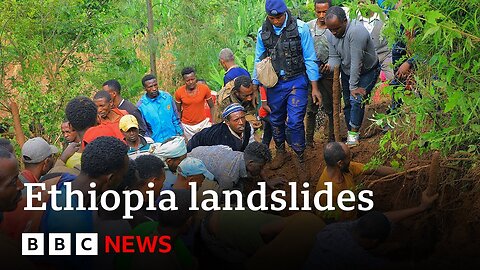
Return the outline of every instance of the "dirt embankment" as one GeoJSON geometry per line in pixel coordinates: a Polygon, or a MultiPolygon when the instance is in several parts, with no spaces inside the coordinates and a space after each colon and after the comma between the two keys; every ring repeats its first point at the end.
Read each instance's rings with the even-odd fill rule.
{"type": "MultiPolygon", "coordinates": [[[[480,171],[478,158],[465,153],[452,157],[440,157],[440,164],[438,172],[438,188],[439,196],[433,208],[425,212],[409,218],[395,225],[390,238],[374,252],[397,262],[404,269],[415,269],[427,267],[435,267],[439,269],[463,269],[474,266],[480,267],[480,171]],[[478,166],[473,168],[474,163],[478,166]]],[[[410,171],[408,175],[402,174],[392,177],[380,179],[369,176],[357,180],[373,191],[375,210],[384,211],[398,210],[418,205],[420,201],[421,192],[428,187],[429,169],[432,157],[432,152],[421,155],[415,152],[405,153],[405,169],[410,171]]],[[[370,124],[368,120],[374,111],[385,111],[386,105],[369,106],[365,118],[365,125],[364,136],[359,147],[352,148],[353,160],[358,162],[367,163],[378,153],[380,139],[383,134],[380,130],[374,128],[367,129],[370,124]]],[[[310,193],[314,194],[316,184],[325,165],[323,159],[323,149],[326,137],[321,129],[315,135],[316,147],[307,150],[307,167],[310,172],[310,193]]],[[[282,176],[291,181],[296,181],[298,175],[292,160],[280,169],[275,171],[268,171],[268,176],[282,176]]],[[[342,118],[342,134],[346,134],[345,125],[342,118]]],[[[292,214],[284,211],[282,215],[292,214]]]]}

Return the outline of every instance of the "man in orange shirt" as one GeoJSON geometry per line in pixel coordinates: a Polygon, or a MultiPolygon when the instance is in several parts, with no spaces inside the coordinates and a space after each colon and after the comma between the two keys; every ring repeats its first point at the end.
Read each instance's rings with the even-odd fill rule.
{"type": "Polygon", "coordinates": [[[175,93],[175,99],[180,116],[186,138],[189,139],[195,134],[205,128],[211,126],[210,119],[206,117],[204,110],[204,104],[206,101],[211,111],[211,115],[214,115],[213,107],[214,105],[211,94],[211,91],[206,84],[198,84],[196,78],[195,69],[188,67],[183,69],[181,73],[186,84],[177,89],[175,93]]]}
{"type": "MultiPolygon", "coordinates": [[[[332,185],[332,195],[333,193],[334,203],[340,192],[344,190],[350,190],[357,194],[355,178],[361,175],[375,175],[380,177],[392,174],[397,172],[393,168],[385,166],[380,166],[374,169],[366,170],[364,168],[364,164],[351,161],[351,153],[349,148],[345,143],[337,142],[330,142],[325,146],[324,155],[326,166],[316,186],[316,192],[327,189],[326,182],[330,182],[332,185]]],[[[327,212],[323,212],[322,215],[325,218],[330,218],[344,220],[349,219],[353,219],[357,216],[353,210],[349,212],[337,212],[333,213],[327,212]]],[[[320,200],[321,205],[326,205],[326,197],[321,195],[320,200]]],[[[338,207],[334,207],[339,211],[338,207]]]]}

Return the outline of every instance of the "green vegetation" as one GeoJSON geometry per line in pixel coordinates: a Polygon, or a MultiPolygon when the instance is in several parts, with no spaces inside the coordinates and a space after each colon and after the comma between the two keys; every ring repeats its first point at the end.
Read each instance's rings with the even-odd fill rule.
{"type": "MultiPolygon", "coordinates": [[[[389,19],[384,33],[392,43],[402,39],[407,45],[408,58],[415,57],[416,63],[413,79],[414,83],[411,89],[405,90],[404,86],[396,87],[387,87],[386,91],[405,102],[395,115],[377,115],[376,119],[377,124],[394,126],[395,136],[389,131],[381,141],[380,151],[392,158],[396,166],[404,157],[400,154],[401,150],[418,149],[422,152],[430,150],[440,150],[445,154],[460,151],[478,154],[480,139],[480,88],[480,29],[477,25],[480,21],[480,2],[476,0],[458,2],[449,0],[426,0],[422,1],[404,0],[401,8],[389,12],[389,19]],[[410,40],[405,33],[416,33],[410,40]],[[403,33],[399,31],[401,25],[406,29],[403,33]]],[[[378,11],[378,6],[370,5],[365,8],[378,11]]],[[[351,6],[355,15],[356,0],[351,6]]]]}
{"type": "MultiPolygon", "coordinates": [[[[155,38],[151,43],[147,37],[146,1],[118,0],[67,0],[63,1],[3,0],[0,4],[0,114],[3,118],[0,122],[12,123],[9,113],[9,98],[16,100],[20,107],[23,129],[29,137],[28,126],[32,121],[42,124],[45,129],[42,133],[53,142],[59,142],[59,127],[66,101],[79,94],[91,96],[106,79],[116,78],[122,83],[124,96],[135,102],[143,92],[140,81],[141,77],[149,71],[149,49],[156,50],[158,77],[163,89],[172,92],[180,83],[179,71],[186,66],[195,66],[199,77],[206,80],[213,90],[219,90],[224,73],[216,58],[221,48],[230,47],[235,53],[238,64],[252,71],[256,33],[264,18],[264,0],[210,0],[204,1],[154,0],[155,38]]],[[[445,152],[461,150],[478,152],[480,125],[480,74],[480,27],[480,5],[478,0],[461,1],[439,0],[404,0],[401,8],[390,12],[385,33],[392,42],[404,37],[398,30],[401,24],[409,31],[417,31],[416,37],[408,43],[408,52],[418,58],[414,89],[408,91],[391,87],[386,90],[405,101],[400,113],[394,116],[380,115],[377,121],[395,123],[396,129],[403,129],[414,142],[392,144],[390,139],[384,138],[382,148],[395,153],[404,148],[441,149],[445,152]]],[[[313,18],[313,0],[301,1],[286,1],[294,14],[307,21],[313,18]]],[[[358,6],[354,0],[352,11],[358,6]]],[[[370,5],[376,12],[381,9],[370,5]]],[[[404,156],[398,156],[399,163],[404,156]]]]}

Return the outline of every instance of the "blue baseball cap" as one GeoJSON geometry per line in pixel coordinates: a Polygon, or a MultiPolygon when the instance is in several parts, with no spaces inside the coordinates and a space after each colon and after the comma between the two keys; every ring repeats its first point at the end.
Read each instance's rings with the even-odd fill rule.
{"type": "Polygon", "coordinates": [[[284,1],[285,0],[266,0],[265,9],[267,14],[271,16],[274,16],[282,14],[286,12],[287,11],[287,7],[284,1]]]}
{"type": "Polygon", "coordinates": [[[191,176],[203,174],[206,178],[210,180],[214,180],[214,175],[209,171],[208,170],[203,162],[199,159],[191,157],[188,157],[183,160],[182,160],[178,166],[180,168],[179,172],[182,176],[186,177],[191,176]]]}

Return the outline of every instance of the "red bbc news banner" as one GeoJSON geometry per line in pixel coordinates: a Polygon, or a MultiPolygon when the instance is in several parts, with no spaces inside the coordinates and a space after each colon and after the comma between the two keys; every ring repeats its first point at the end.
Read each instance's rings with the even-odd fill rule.
{"type": "Polygon", "coordinates": [[[155,235],[153,236],[139,236],[127,235],[125,236],[113,236],[115,237],[107,236],[105,237],[104,248],[105,253],[136,253],[134,252],[143,253],[168,253],[172,250],[171,241],[171,237],[166,235],[162,236],[155,235]]]}

